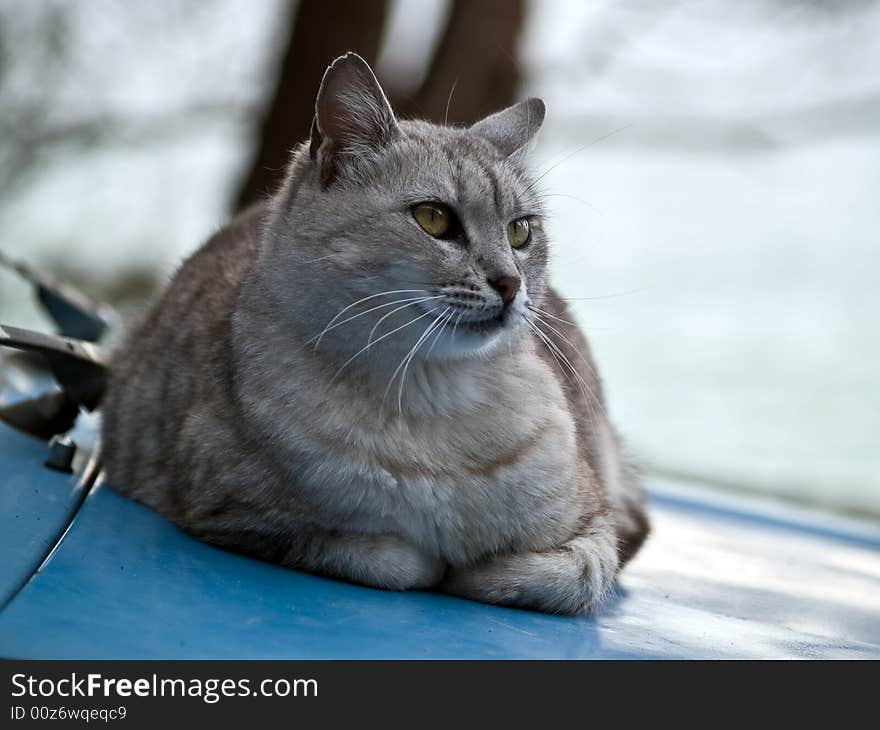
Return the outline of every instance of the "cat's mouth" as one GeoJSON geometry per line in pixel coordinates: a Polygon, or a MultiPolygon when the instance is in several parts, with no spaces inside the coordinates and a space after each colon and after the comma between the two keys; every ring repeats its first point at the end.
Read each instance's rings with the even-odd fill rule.
{"type": "Polygon", "coordinates": [[[490,317],[475,319],[462,320],[459,325],[459,328],[476,335],[487,335],[494,334],[506,326],[510,318],[509,314],[509,310],[502,310],[496,314],[490,317]]]}
{"type": "Polygon", "coordinates": [[[442,340],[441,345],[430,348],[432,352],[458,351],[462,352],[479,351],[504,336],[505,332],[515,327],[515,320],[521,315],[520,308],[515,306],[495,307],[488,306],[476,307],[455,306],[451,303],[451,313],[443,324],[439,325],[437,339],[431,344],[436,345],[437,340],[442,340]]]}

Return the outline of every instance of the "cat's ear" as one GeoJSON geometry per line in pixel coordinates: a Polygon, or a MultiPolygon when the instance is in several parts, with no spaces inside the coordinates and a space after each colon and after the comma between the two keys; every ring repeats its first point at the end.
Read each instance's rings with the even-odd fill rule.
{"type": "Polygon", "coordinates": [[[487,140],[506,156],[514,154],[530,141],[541,127],[545,114],[545,104],[540,98],[530,98],[496,113],[476,123],[469,128],[468,133],[487,140]]]}
{"type": "Polygon", "coordinates": [[[317,97],[310,141],[310,156],[319,165],[322,183],[328,185],[346,163],[379,151],[400,132],[390,105],[370,66],[357,54],[350,52],[334,60],[324,74],[317,97]]]}

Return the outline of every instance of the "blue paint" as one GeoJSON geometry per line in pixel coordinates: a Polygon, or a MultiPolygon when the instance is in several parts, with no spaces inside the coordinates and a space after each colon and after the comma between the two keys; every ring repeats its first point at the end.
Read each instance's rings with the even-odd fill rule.
{"type": "MultiPolygon", "coordinates": [[[[339,582],[256,561],[197,542],[149,510],[102,486],[90,493],[56,551],[0,614],[0,656],[41,658],[581,658],[880,657],[880,550],[860,531],[824,532],[801,517],[783,525],[713,503],[709,493],[701,499],[660,499],[651,506],[656,531],[641,554],[625,572],[617,593],[596,617],[567,618],[483,605],[433,593],[390,593],[339,582]]],[[[24,480],[35,475],[34,449],[16,450],[21,441],[0,429],[0,464],[20,463],[24,480]]],[[[28,482],[3,479],[3,493],[24,489],[28,482]]]]}
{"type": "Polygon", "coordinates": [[[368,589],[262,563],[199,543],[152,513],[103,487],[91,496],[58,551],[0,618],[0,653],[7,656],[48,657],[258,657],[262,658],[407,657],[420,658],[577,656],[587,647],[591,653],[602,650],[593,620],[578,621],[492,607],[427,593],[400,594],[368,589]]]}
{"type": "Polygon", "coordinates": [[[741,522],[797,534],[804,534],[880,551],[880,528],[873,524],[788,506],[760,499],[717,492],[707,499],[705,494],[695,499],[692,493],[697,490],[677,486],[671,490],[655,483],[651,487],[649,498],[652,504],[691,513],[697,516],[735,518],[741,522]]]}
{"type": "Polygon", "coordinates": [[[47,469],[43,464],[48,449],[45,443],[15,431],[0,422],[0,462],[2,469],[0,480],[0,586],[0,607],[6,604],[34,572],[48,554],[72,519],[84,496],[84,490],[79,487],[74,477],[47,469]]]}

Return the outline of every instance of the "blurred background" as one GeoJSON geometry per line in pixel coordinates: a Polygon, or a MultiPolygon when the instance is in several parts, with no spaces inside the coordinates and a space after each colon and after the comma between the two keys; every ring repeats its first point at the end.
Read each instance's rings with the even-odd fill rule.
{"type": "MultiPolygon", "coordinates": [[[[466,123],[527,95],[541,95],[549,114],[531,159],[552,211],[553,275],[591,340],[608,388],[611,412],[647,473],[765,495],[880,520],[880,237],[880,3],[863,0],[775,0],[682,2],[538,0],[319,0],[220,0],[131,3],[114,0],[0,0],[0,251],[65,278],[129,315],[143,306],[188,255],[243,205],[267,194],[279,180],[289,147],[307,135],[320,74],[334,55],[353,48],[372,62],[400,114],[466,123]]],[[[0,322],[48,330],[24,284],[0,270],[0,322]]]]}

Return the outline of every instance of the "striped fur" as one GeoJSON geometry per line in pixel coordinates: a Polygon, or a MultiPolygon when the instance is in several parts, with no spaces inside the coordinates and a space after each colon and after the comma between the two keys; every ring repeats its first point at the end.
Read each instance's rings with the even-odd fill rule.
{"type": "Polygon", "coordinates": [[[132,329],[113,359],[104,410],[104,442],[108,475],[114,488],[148,505],[199,538],[273,561],[386,589],[442,588],[469,598],[562,613],[580,613],[596,606],[648,532],[641,490],[607,418],[602,389],[586,340],[546,281],[548,249],[540,197],[521,157],[543,116],[543,104],[531,99],[466,130],[395,119],[368,66],[351,54],[334,62],[321,88],[312,139],[294,151],[285,184],[270,200],[237,218],[185,262],[161,297],[132,329]],[[461,237],[437,241],[418,228],[409,207],[423,201],[444,201],[461,219],[461,237]],[[519,251],[509,247],[505,233],[508,222],[527,215],[531,223],[531,241],[519,251]],[[523,284],[507,308],[488,280],[516,276],[523,284]]]}

